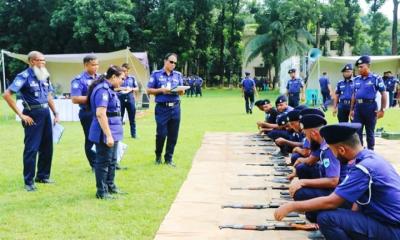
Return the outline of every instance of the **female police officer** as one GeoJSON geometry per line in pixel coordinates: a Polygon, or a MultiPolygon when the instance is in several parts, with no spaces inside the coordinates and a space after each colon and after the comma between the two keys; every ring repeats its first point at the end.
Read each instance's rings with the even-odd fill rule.
{"type": "Polygon", "coordinates": [[[97,190],[96,197],[102,199],[114,199],[110,194],[121,193],[114,183],[116,163],[117,159],[117,151],[118,141],[122,140],[123,136],[123,131],[120,110],[120,102],[114,88],[117,88],[121,85],[124,74],[122,69],[116,66],[111,66],[107,71],[105,75],[103,75],[90,86],[88,93],[88,108],[92,110],[93,114],[93,120],[90,127],[89,136],[89,140],[96,144],[96,151],[95,168],[96,184],[97,190]]]}

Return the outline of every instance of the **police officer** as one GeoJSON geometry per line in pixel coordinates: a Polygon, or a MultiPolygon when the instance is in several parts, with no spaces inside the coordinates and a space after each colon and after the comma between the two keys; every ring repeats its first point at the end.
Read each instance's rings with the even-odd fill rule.
{"type": "Polygon", "coordinates": [[[362,126],[359,131],[361,143],[363,143],[363,136],[362,134],[364,126],[366,130],[367,142],[368,149],[373,150],[375,144],[374,133],[377,119],[384,117],[384,109],[386,105],[387,99],[385,92],[385,86],[381,77],[370,72],[370,66],[371,60],[369,56],[362,56],[357,60],[356,64],[360,75],[354,78],[354,91],[352,99],[350,115],[353,117],[353,122],[361,123],[362,126]],[[375,100],[377,91],[381,92],[381,104],[380,109],[377,109],[377,104],[375,100]]]}
{"type": "Polygon", "coordinates": [[[194,93],[194,86],[195,80],[193,75],[191,76],[189,76],[187,82],[188,80],[188,86],[190,87],[187,91],[186,93],[187,95],[188,98],[190,94],[190,97],[192,97],[194,93]]]}
{"type": "Polygon", "coordinates": [[[23,155],[23,172],[25,187],[26,191],[35,191],[36,189],[34,182],[49,184],[55,182],[50,179],[50,175],[53,152],[52,125],[49,106],[54,115],[54,120],[55,124],[59,121],[58,114],[56,111],[51,93],[53,89],[49,80],[49,74],[45,66],[45,59],[43,54],[37,51],[31,51],[28,55],[29,68],[18,74],[3,96],[5,100],[12,109],[21,119],[25,134],[24,143],[25,145],[23,155]],[[18,109],[12,95],[19,92],[23,102],[24,108],[22,112],[18,109]],[[36,161],[38,154],[38,162],[36,178],[35,179],[36,161]]]}
{"type": "MultiPolygon", "coordinates": [[[[293,110],[293,108],[287,105],[287,98],[283,95],[280,96],[279,95],[275,102],[276,107],[279,114],[276,116],[277,121],[275,125],[270,125],[273,129],[267,133],[267,136],[274,141],[280,137],[287,139],[289,138],[289,132],[285,129],[283,129],[279,127],[278,120],[281,115],[285,115],[289,112],[293,110]]],[[[278,156],[283,154],[279,153],[278,156]]]]}
{"type": "Polygon", "coordinates": [[[89,136],[89,140],[96,144],[95,172],[96,180],[96,189],[97,187],[96,197],[100,199],[110,199],[114,198],[109,194],[119,194],[123,192],[118,189],[114,183],[117,157],[117,151],[118,141],[123,140],[123,131],[121,115],[121,105],[117,94],[113,89],[119,88],[122,83],[124,77],[124,70],[116,66],[111,66],[107,71],[105,75],[100,76],[89,88],[88,95],[87,104],[93,114],[93,120],[90,127],[89,136]]]}
{"type": "Polygon", "coordinates": [[[79,104],[80,109],[79,113],[79,117],[80,121],[85,137],[85,143],[84,147],[86,156],[90,166],[94,171],[95,154],[92,150],[93,144],[88,138],[89,134],[89,130],[93,117],[91,112],[87,108],[87,94],[89,87],[97,78],[97,71],[99,67],[99,64],[96,56],[92,55],[88,55],[84,57],[83,62],[85,70],[79,75],[74,78],[71,82],[71,99],[74,104],[79,104]]]}
{"type": "Polygon", "coordinates": [[[337,115],[338,121],[341,122],[348,122],[349,120],[351,100],[354,89],[353,80],[352,81],[353,69],[352,64],[347,64],[343,67],[342,72],[343,76],[343,80],[339,81],[336,88],[334,101],[333,108],[333,116],[337,115]]]}
{"type": "Polygon", "coordinates": [[[288,71],[288,72],[290,76],[290,80],[287,83],[287,87],[286,85],[287,91],[287,95],[289,99],[289,106],[293,107],[297,107],[299,105],[300,99],[300,93],[302,97],[304,100],[304,86],[303,82],[300,78],[296,78],[296,70],[297,69],[293,68],[288,71]]]}
{"type": "Polygon", "coordinates": [[[138,85],[136,80],[134,76],[129,75],[129,65],[128,63],[124,63],[121,67],[124,72],[125,78],[122,83],[120,89],[121,91],[118,92],[118,96],[120,100],[121,104],[121,116],[124,120],[125,108],[127,111],[130,124],[130,131],[132,139],[137,137],[136,132],[136,126],[135,117],[136,113],[135,100],[134,92],[138,91],[138,85]]]}
{"type": "Polygon", "coordinates": [[[259,100],[255,102],[255,106],[261,111],[265,112],[265,121],[259,121],[257,122],[257,126],[260,131],[260,135],[262,133],[266,133],[276,128],[276,119],[278,115],[278,111],[272,105],[270,101],[271,100],[266,99],[264,100],[259,100]]]}
{"type": "Polygon", "coordinates": [[[363,148],[356,132],[362,126],[358,123],[338,123],[340,124],[330,125],[321,129],[321,134],[338,160],[345,164],[355,159],[355,165],[349,169],[346,177],[336,189],[328,196],[316,198],[304,201],[291,202],[283,205],[276,210],[274,215],[276,220],[282,220],[289,212],[296,211],[304,212],[317,211],[322,211],[318,214],[317,221],[319,228],[327,240],[338,239],[400,239],[400,205],[398,204],[400,200],[400,177],[391,164],[372,151],[363,148]],[[338,208],[346,201],[353,203],[353,210],[338,208]]]}
{"type": "Polygon", "coordinates": [[[393,107],[394,105],[394,95],[397,83],[398,83],[398,79],[397,79],[393,76],[391,71],[385,71],[384,74],[383,80],[386,88],[386,90],[389,94],[389,107],[393,107]]]}
{"type": "Polygon", "coordinates": [[[256,86],[256,85],[253,79],[250,78],[250,72],[245,72],[245,77],[242,81],[241,83],[242,89],[242,97],[244,97],[245,101],[245,109],[247,114],[252,114],[252,110],[254,105],[254,94],[257,93],[256,86]]]}
{"type": "Polygon", "coordinates": [[[330,81],[328,77],[326,72],[323,72],[323,76],[319,79],[320,88],[323,99],[322,107],[323,111],[327,111],[327,109],[329,105],[331,100],[331,96],[330,95],[332,91],[331,88],[330,81]]]}
{"type": "Polygon", "coordinates": [[[161,164],[161,157],[163,150],[165,141],[167,138],[166,150],[164,156],[165,164],[175,167],[175,163],[173,161],[173,155],[175,146],[177,142],[180,122],[180,100],[179,95],[184,95],[184,90],[172,91],[170,90],[183,85],[182,76],[180,72],[174,70],[177,62],[177,55],[174,53],[167,53],[164,58],[164,67],[161,69],[153,72],[150,78],[148,85],[147,93],[155,96],[156,107],[155,108],[155,119],[157,124],[156,143],[156,148],[155,152],[156,156],[156,164],[161,164]]]}
{"type": "Polygon", "coordinates": [[[201,98],[202,96],[202,89],[203,79],[200,77],[196,75],[195,76],[195,80],[194,84],[195,90],[195,96],[196,98],[199,94],[201,98]]]}

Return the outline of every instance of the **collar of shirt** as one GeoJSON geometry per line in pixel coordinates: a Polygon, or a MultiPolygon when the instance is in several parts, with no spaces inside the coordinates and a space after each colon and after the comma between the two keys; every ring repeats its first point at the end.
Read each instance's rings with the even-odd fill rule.
{"type": "Polygon", "coordinates": [[[360,76],[361,79],[364,80],[365,80],[373,76],[373,75],[370,71],[367,77],[366,75],[365,77],[361,75],[360,76]]]}
{"type": "Polygon", "coordinates": [[[83,74],[86,79],[96,79],[97,78],[97,74],[94,75],[94,77],[90,75],[87,71],[83,71],[85,72],[83,74]]]}
{"type": "Polygon", "coordinates": [[[358,153],[355,158],[356,162],[356,164],[360,163],[365,157],[369,152],[371,150],[365,149],[364,149],[358,153]]]}
{"type": "Polygon", "coordinates": [[[348,78],[347,80],[345,77],[344,82],[352,82],[353,81],[352,78],[348,78]]]}
{"type": "Polygon", "coordinates": [[[174,72],[174,70],[171,71],[169,75],[167,73],[165,70],[165,67],[164,69],[163,67],[161,72],[163,75],[169,76],[167,77],[172,76],[173,76],[174,72]]]}

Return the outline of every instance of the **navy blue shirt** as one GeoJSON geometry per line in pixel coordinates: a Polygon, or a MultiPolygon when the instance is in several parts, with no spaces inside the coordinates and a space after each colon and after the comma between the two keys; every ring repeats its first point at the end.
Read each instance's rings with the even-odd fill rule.
{"type": "MultiPolygon", "coordinates": [[[[123,81],[120,87],[125,88],[129,87],[130,88],[136,88],[138,86],[137,83],[137,82],[134,76],[130,76],[129,74],[123,81]]],[[[118,92],[118,96],[128,95],[128,96],[134,100],[133,96],[133,92],[132,91],[130,92],[125,94],[121,92],[118,92]]]]}
{"type": "MultiPolygon", "coordinates": [[[[172,89],[178,86],[183,86],[182,74],[181,73],[177,71],[172,71],[168,76],[164,69],[160,69],[153,72],[148,83],[147,87],[156,89],[164,87],[169,87],[172,89]]],[[[155,98],[155,102],[159,103],[166,102],[176,102],[180,99],[178,94],[177,93],[165,94],[159,93],[161,94],[157,94],[155,98]]]]}
{"type": "Polygon", "coordinates": [[[18,74],[8,89],[12,92],[17,93],[19,92],[21,97],[23,101],[29,105],[37,105],[41,104],[48,103],[48,94],[53,91],[52,85],[49,80],[41,81],[37,79],[32,68],[29,68],[24,71],[18,74]]]}
{"type": "Polygon", "coordinates": [[[298,78],[294,78],[296,79],[290,79],[287,84],[286,88],[287,88],[289,94],[298,93],[300,93],[301,89],[304,86],[302,80],[298,78]]]}
{"type": "Polygon", "coordinates": [[[245,92],[252,92],[254,91],[255,83],[253,79],[246,77],[247,78],[243,79],[241,83],[243,88],[245,92]]]}
{"type": "Polygon", "coordinates": [[[339,96],[339,100],[351,100],[354,89],[354,85],[352,80],[350,79],[346,79],[348,80],[342,80],[338,82],[335,93],[339,96]]]}
{"type": "Polygon", "coordinates": [[[269,112],[266,112],[266,118],[265,120],[267,123],[276,124],[277,116],[279,115],[278,111],[274,108],[271,108],[269,112]]]}
{"type": "Polygon", "coordinates": [[[322,92],[329,92],[329,90],[328,86],[330,83],[329,78],[325,77],[321,77],[319,80],[320,87],[322,92]]]}
{"type": "MultiPolygon", "coordinates": [[[[97,73],[94,77],[90,75],[85,71],[79,75],[75,77],[76,78],[71,81],[71,96],[86,96],[90,85],[92,85],[90,84],[98,78],[97,73]]],[[[81,104],[79,105],[81,109],[85,109],[86,108],[86,104],[81,104]]]]}
{"type": "Polygon", "coordinates": [[[367,77],[358,76],[354,78],[353,83],[354,81],[354,89],[355,99],[365,99],[374,100],[376,97],[376,92],[378,91],[382,92],[385,91],[385,86],[383,81],[381,77],[375,74],[370,73],[367,77]]]}
{"type": "Polygon", "coordinates": [[[342,165],[339,160],[335,157],[333,153],[324,140],[320,148],[321,150],[320,155],[321,173],[321,177],[332,178],[338,177],[340,182],[344,179],[347,173],[347,165],[342,165]]]}
{"type": "Polygon", "coordinates": [[[196,77],[194,84],[196,86],[202,86],[203,82],[203,79],[199,77],[196,77]]]}
{"type": "Polygon", "coordinates": [[[367,149],[364,149],[356,155],[356,165],[351,167],[346,177],[340,185],[335,189],[335,193],[339,196],[352,203],[357,201],[361,212],[381,222],[389,224],[400,225],[400,177],[392,165],[372,151],[367,149]],[[356,166],[361,165],[368,170],[368,174],[356,166]],[[369,189],[370,177],[372,181],[371,186],[371,195],[369,195],[369,189]],[[366,204],[370,198],[370,202],[366,204]]]}
{"type": "Polygon", "coordinates": [[[392,76],[390,77],[383,77],[384,83],[386,87],[386,90],[389,92],[394,92],[395,90],[395,86],[398,81],[399,80],[392,76]]]}

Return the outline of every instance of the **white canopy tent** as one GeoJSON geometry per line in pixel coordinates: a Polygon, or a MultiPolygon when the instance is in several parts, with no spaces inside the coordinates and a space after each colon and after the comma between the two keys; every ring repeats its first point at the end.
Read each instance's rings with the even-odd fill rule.
{"type": "MultiPolygon", "coordinates": [[[[83,71],[83,59],[88,53],[84,53],[82,54],[51,54],[45,55],[46,61],[46,65],[51,75],[51,80],[54,86],[58,88],[61,93],[70,93],[70,83],[72,79],[83,71]]],[[[106,53],[90,53],[97,56],[100,65],[99,72],[104,73],[109,66],[113,64],[119,66],[126,62],[130,65],[131,69],[130,73],[135,76],[142,92],[144,92],[144,87],[146,86],[150,76],[147,52],[131,52],[128,47],[127,49],[106,53]]],[[[23,54],[13,53],[5,50],[1,50],[3,71],[3,86],[5,90],[5,67],[4,55],[26,62],[27,62],[27,55],[23,54]]]]}
{"type": "MultiPolygon", "coordinates": [[[[327,74],[330,80],[332,88],[336,87],[337,82],[343,78],[341,71],[345,64],[351,63],[355,69],[354,65],[359,56],[348,56],[344,57],[319,57],[316,63],[315,63],[310,71],[310,73],[307,85],[307,89],[316,89],[320,90],[319,83],[319,79],[323,72],[327,72],[327,74]]],[[[400,56],[371,56],[371,71],[379,75],[383,76],[383,72],[391,70],[394,75],[400,74],[400,56]]],[[[355,70],[356,74],[358,72],[355,70]]]]}

